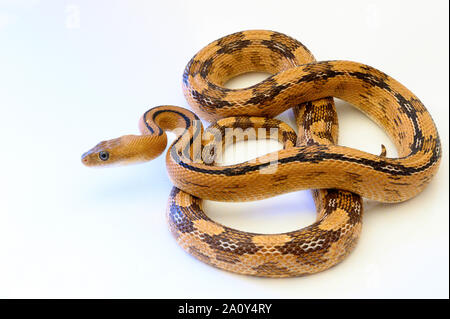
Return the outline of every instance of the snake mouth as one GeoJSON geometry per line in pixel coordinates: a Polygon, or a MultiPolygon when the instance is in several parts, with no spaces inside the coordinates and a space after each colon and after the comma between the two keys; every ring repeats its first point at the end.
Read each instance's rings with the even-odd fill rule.
{"type": "Polygon", "coordinates": [[[81,155],[81,160],[82,164],[88,167],[94,167],[98,165],[97,161],[95,159],[96,156],[94,151],[92,149],[86,152],[81,155]]]}
{"type": "Polygon", "coordinates": [[[89,166],[89,162],[88,159],[90,152],[86,152],[82,154],[81,159],[82,164],[86,165],[84,166],[89,166]]]}

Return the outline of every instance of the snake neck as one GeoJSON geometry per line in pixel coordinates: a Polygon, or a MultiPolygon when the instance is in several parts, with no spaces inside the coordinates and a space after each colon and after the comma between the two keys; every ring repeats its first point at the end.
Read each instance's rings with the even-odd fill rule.
{"type": "Polygon", "coordinates": [[[190,130],[195,126],[202,126],[199,118],[192,112],[186,109],[180,107],[168,105],[161,105],[153,108],[144,113],[139,122],[139,129],[143,135],[164,135],[166,131],[174,133],[178,138],[186,133],[185,132],[190,130]]]}
{"type": "Polygon", "coordinates": [[[194,153],[194,141],[202,141],[196,137],[203,133],[203,125],[199,118],[192,112],[186,109],[180,107],[168,105],[161,105],[153,108],[144,113],[139,122],[139,128],[144,137],[148,135],[162,137],[167,141],[166,132],[171,132],[177,137],[170,147],[168,154],[178,154],[188,161],[197,156],[194,153]]]}

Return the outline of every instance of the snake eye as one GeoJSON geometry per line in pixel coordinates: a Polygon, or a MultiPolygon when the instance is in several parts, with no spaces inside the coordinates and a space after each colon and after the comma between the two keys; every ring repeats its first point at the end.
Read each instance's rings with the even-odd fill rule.
{"type": "Polygon", "coordinates": [[[103,151],[99,152],[99,158],[103,161],[105,161],[109,159],[109,153],[106,151],[103,151]]]}

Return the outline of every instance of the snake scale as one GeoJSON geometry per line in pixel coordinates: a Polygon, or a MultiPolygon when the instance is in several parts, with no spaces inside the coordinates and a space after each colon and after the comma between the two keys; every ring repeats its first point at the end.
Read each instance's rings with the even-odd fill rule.
{"type": "MultiPolygon", "coordinates": [[[[147,111],[139,121],[140,135],[129,135],[101,142],[81,157],[86,166],[102,166],[152,160],[163,152],[167,144],[166,131],[174,131],[177,137],[166,154],[166,164],[169,177],[175,186],[170,194],[167,212],[169,226],[177,241],[185,250],[202,261],[226,270],[243,274],[270,277],[285,277],[305,275],[325,270],[343,260],[355,246],[360,234],[362,225],[362,197],[384,202],[400,202],[410,199],[424,189],[439,168],[441,148],[437,130],[431,116],[418,98],[401,84],[381,71],[363,64],[349,61],[317,61],[306,47],[293,38],[277,32],[261,30],[251,30],[232,34],[212,42],[196,54],[185,68],[182,84],[185,97],[195,113],[180,107],[167,105],[155,107],[147,111]],[[215,222],[206,216],[202,209],[202,199],[222,201],[241,201],[256,200],[303,189],[312,189],[318,217],[314,224],[296,231],[279,234],[257,234],[235,230],[215,222]],[[384,146],[380,156],[337,145],[338,131],[337,116],[332,96],[347,101],[366,114],[384,129],[396,145],[399,158],[386,158],[384,146]],[[240,164],[220,166],[215,164],[216,157],[230,139],[226,134],[227,129],[241,128],[244,133],[253,128],[256,133],[253,137],[278,139],[283,145],[282,150],[240,164]],[[251,71],[266,72],[273,75],[258,84],[242,89],[228,89],[223,86],[231,78],[251,71]],[[299,132],[298,137],[289,125],[272,118],[289,108],[293,108],[299,132]],[[214,123],[205,131],[196,114],[214,123]],[[271,129],[277,129],[276,136],[268,133],[271,129]],[[275,170],[266,172],[275,163],[275,170]]],[[[250,139],[248,133],[230,137],[233,142],[250,139]]]]}

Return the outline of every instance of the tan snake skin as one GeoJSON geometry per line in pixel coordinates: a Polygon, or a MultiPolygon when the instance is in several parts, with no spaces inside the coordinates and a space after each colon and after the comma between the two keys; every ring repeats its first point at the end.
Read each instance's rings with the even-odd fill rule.
{"type": "Polygon", "coordinates": [[[431,117],[419,99],[398,82],[380,71],[366,65],[347,61],[316,62],[310,52],[298,41],[277,32],[257,30],[240,32],[222,38],[208,45],[193,57],[187,66],[183,78],[183,88],[188,102],[197,113],[207,120],[225,119],[218,121],[204,132],[196,115],[189,111],[175,106],[160,106],[146,112],[140,120],[141,135],[129,135],[113,140],[102,142],[83,155],[82,160],[85,165],[96,166],[151,160],[165,150],[167,139],[164,130],[182,129],[167,153],[166,160],[169,175],[175,186],[170,196],[167,214],[171,231],[184,249],[201,260],[223,269],[244,274],[272,277],[298,276],[325,270],[342,260],[354,247],[361,231],[362,207],[361,196],[385,202],[404,201],[418,194],[428,183],[438,168],[441,155],[438,133],[431,117]],[[209,219],[202,210],[200,198],[224,201],[242,201],[259,199],[308,188],[321,189],[313,191],[318,216],[316,223],[298,231],[272,235],[248,233],[231,229],[209,219]],[[285,145],[283,150],[238,165],[218,166],[204,162],[203,152],[206,148],[213,159],[216,154],[209,147],[213,128],[223,133],[228,128],[279,128],[277,139],[285,145]],[[331,96],[338,97],[351,103],[364,112],[386,131],[397,146],[399,158],[388,158],[374,155],[347,147],[334,145],[337,141],[337,117],[331,96]],[[223,88],[223,84],[234,76],[251,71],[264,71],[275,75],[249,88],[235,90],[223,88]],[[297,145],[295,134],[287,125],[277,120],[259,117],[273,117],[291,107],[295,110],[299,134],[297,145]],[[269,174],[261,173],[272,164],[271,160],[275,155],[277,159],[275,172],[269,174]],[[201,144],[200,151],[195,149],[194,143],[201,144]]]}

